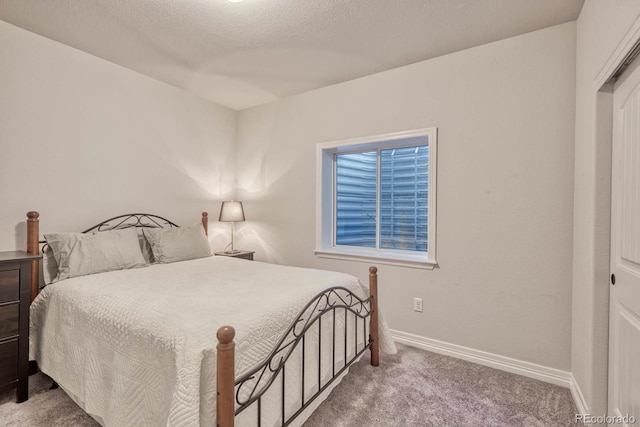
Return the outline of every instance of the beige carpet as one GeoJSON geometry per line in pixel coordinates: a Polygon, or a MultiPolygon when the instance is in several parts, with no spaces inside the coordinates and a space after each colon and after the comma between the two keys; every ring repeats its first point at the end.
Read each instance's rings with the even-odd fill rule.
{"type": "Polygon", "coordinates": [[[380,367],[376,368],[369,365],[369,360],[363,360],[351,369],[349,375],[350,381],[341,383],[306,423],[306,427],[333,426],[339,427],[356,426],[445,426],[538,427],[575,426],[574,419],[577,411],[569,389],[434,353],[399,345],[399,353],[392,356],[382,354],[380,367]]]}
{"type": "MultiPolygon", "coordinates": [[[[398,355],[382,355],[380,368],[372,368],[366,358],[353,367],[347,379],[338,386],[307,422],[305,426],[314,427],[323,426],[366,427],[387,426],[482,426],[501,427],[573,426],[576,409],[568,389],[448,357],[400,345],[398,355]]],[[[61,389],[49,390],[51,382],[43,373],[30,377],[30,400],[16,405],[14,392],[0,394],[0,426],[54,427],[59,426],[97,426],[96,422],[76,406],[61,389]]]]}

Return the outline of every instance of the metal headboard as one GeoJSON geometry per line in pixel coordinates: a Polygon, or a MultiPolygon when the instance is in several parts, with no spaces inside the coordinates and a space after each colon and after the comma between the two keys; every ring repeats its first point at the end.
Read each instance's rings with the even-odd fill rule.
{"type": "MultiPolygon", "coordinates": [[[[179,227],[178,225],[167,219],[156,215],[143,213],[132,213],[117,216],[106,220],[83,231],[80,233],[88,233],[94,231],[100,232],[120,229],[135,228],[166,228],[179,227]]],[[[46,240],[40,240],[39,243],[44,245],[41,250],[44,251],[47,245],[46,240]]]]}
{"type": "Polygon", "coordinates": [[[164,228],[179,227],[178,225],[165,218],[153,214],[137,213],[131,213],[117,216],[104,221],[83,231],[82,233],[86,233],[94,231],[107,231],[119,229],[136,228],[164,228]]]}

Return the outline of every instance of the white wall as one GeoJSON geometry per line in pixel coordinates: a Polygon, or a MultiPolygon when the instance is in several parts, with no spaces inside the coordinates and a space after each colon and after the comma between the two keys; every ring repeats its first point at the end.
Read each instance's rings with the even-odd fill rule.
{"type": "MultiPolygon", "coordinates": [[[[143,211],[159,214],[182,224],[198,222],[201,210],[209,210],[216,219],[220,201],[234,193],[234,148],[236,113],[153,79],[0,21],[0,250],[25,249],[25,213],[30,210],[41,211],[41,231],[79,231],[111,216],[134,211],[143,211]]],[[[228,227],[212,232],[213,249],[221,249],[228,238],[228,227]]]]}
{"type": "Polygon", "coordinates": [[[608,306],[609,290],[610,188],[611,161],[610,150],[611,128],[606,126],[605,116],[610,115],[610,95],[597,94],[596,79],[626,34],[640,15],[640,3],[636,0],[622,0],[611,2],[587,0],[577,22],[576,81],[574,239],[573,280],[572,353],[572,372],[583,394],[590,413],[595,414],[606,414],[607,398],[608,306]]]}
{"type": "Polygon", "coordinates": [[[434,126],[439,130],[438,189],[438,262],[442,268],[432,271],[379,265],[382,306],[391,328],[569,371],[570,367],[574,112],[575,92],[575,23],[569,23],[291,97],[273,103],[242,111],[239,116],[237,159],[238,196],[245,202],[247,221],[240,230],[238,247],[257,249],[257,259],[349,272],[365,279],[368,264],[315,258],[315,146],[319,142],[434,126]],[[412,297],[424,297],[424,314],[412,312],[412,297]]]}

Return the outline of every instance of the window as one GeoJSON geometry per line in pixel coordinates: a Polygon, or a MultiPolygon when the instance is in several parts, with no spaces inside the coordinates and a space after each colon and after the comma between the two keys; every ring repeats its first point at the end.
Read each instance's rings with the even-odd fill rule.
{"type": "Polygon", "coordinates": [[[435,255],[435,197],[437,133],[435,128],[418,130],[345,141],[326,142],[318,145],[318,198],[317,255],[323,257],[372,261],[415,267],[432,268],[436,266],[435,255]]]}

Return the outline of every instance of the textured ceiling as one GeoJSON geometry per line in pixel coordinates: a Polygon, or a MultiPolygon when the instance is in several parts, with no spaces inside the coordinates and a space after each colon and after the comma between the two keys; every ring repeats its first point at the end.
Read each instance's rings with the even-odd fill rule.
{"type": "Polygon", "coordinates": [[[0,0],[0,19],[52,39],[166,82],[230,108],[241,109],[314,89],[577,19],[584,0],[246,0],[237,4],[224,0],[0,0]]]}

